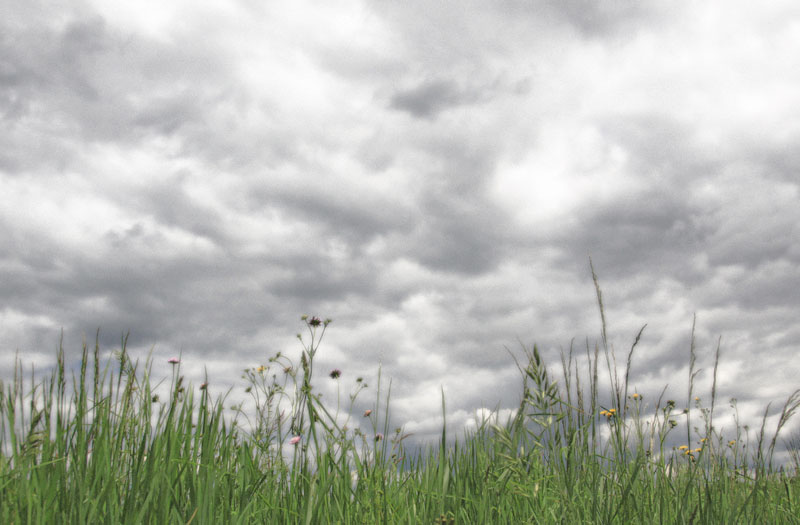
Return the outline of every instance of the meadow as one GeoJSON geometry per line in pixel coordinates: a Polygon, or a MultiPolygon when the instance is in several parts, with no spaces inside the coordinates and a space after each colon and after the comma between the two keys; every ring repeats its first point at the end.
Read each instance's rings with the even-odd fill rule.
{"type": "Polygon", "coordinates": [[[369,387],[359,377],[349,396],[349,410],[325,406],[313,387],[315,357],[331,320],[305,316],[299,364],[278,353],[263,365],[243,371],[250,406],[227,405],[225,395],[212,399],[207,384],[185,384],[177,358],[158,366],[172,366],[172,381],[163,399],[151,384],[152,354],[143,365],[129,358],[124,337],[115,356],[101,363],[99,344],[83,347],[80,369],[70,373],[60,347],[55,369],[43,379],[26,378],[18,363],[13,382],[0,389],[0,524],[102,523],[203,524],[231,523],[343,524],[664,523],[800,523],[800,459],[795,451],[793,464],[776,464],[774,457],[780,433],[800,405],[800,391],[793,392],[783,404],[775,426],[767,424],[768,409],[754,430],[739,423],[723,435],[714,424],[719,346],[716,353],[711,392],[694,392],[696,374],[694,329],[688,355],[689,385],[685,399],[645,399],[628,380],[639,337],[619,359],[607,342],[601,291],[594,279],[604,329],[597,345],[562,352],[560,367],[548,368],[536,346],[524,349],[527,362],[517,363],[524,383],[517,410],[506,422],[491,419],[449,441],[443,396],[441,441],[409,448],[402,428],[389,429],[391,387],[383,394],[379,380],[372,409],[352,415],[353,400],[369,387]]]}

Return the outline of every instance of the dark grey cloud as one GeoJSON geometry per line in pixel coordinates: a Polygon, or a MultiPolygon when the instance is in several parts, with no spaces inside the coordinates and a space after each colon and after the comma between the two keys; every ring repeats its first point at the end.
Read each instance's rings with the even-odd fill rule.
{"type": "Polygon", "coordinates": [[[476,102],[481,93],[468,93],[458,87],[454,82],[446,80],[433,80],[435,81],[424,82],[410,88],[398,90],[392,97],[390,103],[392,108],[407,112],[416,117],[433,118],[439,113],[449,108],[476,102]]]}
{"type": "Polygon", "coordinates": [[[463,201],[440,193],[423,197],[417,227],[412,237],[410,255],[424,265],[435,270],[474,274],[490,271],[507,255],[504,251],[504,243],[502,226],[503,212],[488,203],[463,201]]]}
{"type": "Polygon", "coordinates": [[[147,137],[172,135],[182,128],[202,128],[205,124],[205,111],[215,98],[230,89],[222,80],[227,73],[227,65],[201,42],[189,46],[179,40],[171,43],[159,42],[112,28],[103,18],[83,7],[61,13],[67,22],[59,24],[34,19],[22,22],[24,15],[18,15],[21,30],[14,29],[9,20],[8,34],[15,37],[2,39],[3,74],[0,78],[0,100],[4,101],[1,115],[10,133],[5,134],[3,164],[10,172],[53,167],[62,169],[80,162],[78,142],[84,146],[93,143],[138,143],[147,137]]]}
{"type": "Polygon", "coordinates": [[[658,16],[663,16],[668,8],[657,4],[642,4],[622,2],[605,2],[599,3],[588,0],[572,0],[564,1],[553,0],[545,2],[515,3],[515,9],[525,11],[534,16],[543,11],[550,17],[564,22],[575,28],[584,36],[594,38],[600,38],[617,35],[622,32],[629,33],[658,20],[658,16]]]}

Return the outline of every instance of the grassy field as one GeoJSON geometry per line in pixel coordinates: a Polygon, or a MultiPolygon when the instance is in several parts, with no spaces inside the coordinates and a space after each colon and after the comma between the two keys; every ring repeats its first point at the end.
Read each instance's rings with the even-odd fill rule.
{"type": "MultiPolygon", "coordinates": [[[[563,354],[557,377],[546,367],[536,347],[526,350],[527,363],[519,365],[525,386],[515,416],[503,424],[485,424],[449,443],[445,424],[439,441],[424,448],[406,448],[402,429],[388,429],[390,391],[383,395],[378,385],[374,408],[343,421],[311,388],[315,357],[330,320],[302,317],[308,331],[299,365],[279,353],[262,366],[244,371],[252,405],[233,407],[237,415],[223,417],[224,395],[212,400],[206,385],[185,385],[175,358],[170,393],[161,400],[150,385],[152,358],[141,367],[129,359],[124,342],[114,359],[101,364],[98,345],[84,348],[78,377],[65,371],[63,350],[59,350],[56,369],[47,378],[25,380],[18,364],[13,383],[0,388],[0,524],[104,523],[201,524],[268,523],[347,524],[658,523],[800,523],[800,481],[797,464],[777,468],[772,461],[781,430],[800,405],[800,392],[787,398],[775,428],[766,429],[767,410],[759,428],[751,432],[739,425],[724,437],[715,430],[717,352],[713,385],[706,405],[692,388],[696,374],[694,342],[689,350],[689,388],[685,400],[645,399],[627,384],[638,336],[617,370],[617,357],[607,344],[604,324],[602,341],[581,351],[581,367],[572,348],[563,354]],[[607,392],[599,392],[601,384],[611,384],[607,392]]],[[[349,406],[366,386],[358,378],[349,406]]],[[[597,286],[598,303],[603,316],[602,296],[597,286]]]]}

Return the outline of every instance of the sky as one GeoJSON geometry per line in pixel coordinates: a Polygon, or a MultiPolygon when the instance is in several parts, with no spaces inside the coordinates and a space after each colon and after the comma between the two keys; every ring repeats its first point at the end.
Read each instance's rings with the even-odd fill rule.
{"type": "Polygon", "coordinates": [[[129,332],[128,351],[142,361],[152,352],[155,374],[169,375],[168,357],[181,355],[181,371],[197,386],[207,373],[213,391],[243,396],[242,369],[262,365],[278,350],[298,361],[304,313],[332,319],[316,358],[316,388],[328,402],[351,392],[361,376],[370,387],[355,400],[354,415],[374,406],[379,366],[384,392],[391,378],[391,418],[421,442],[441,435],[441,392],[445,392],[448,432],[476,424],[476,410],[517,407],[523,381],[514,361],[536,342],[555,375],[561,351],[585,352],[601,341],[602,326],[589,258],[602,290],[609,345],[625,357],[641,327],[647,324],[633,357],[629,384],[652,406],[663,387],[685,407],[692,325],[696,315],[697,396],[709,397],[715,349],[721,346],[717,393],[722,410],[736,397],[742,420],[756,421],[770,402],[774,414],[798,383],[800,323],[800,6],[795,2],[442,1],[337,1],[333,2],[10,0],[0,3],[0,375],[11,378],[16,358],[44,373],[53,365],[61,334],[69,363],[78,362],[84,338],[109,355],[129,332]],[[335,367],[343,372],[337,381],[326,376],[335,367]]]}

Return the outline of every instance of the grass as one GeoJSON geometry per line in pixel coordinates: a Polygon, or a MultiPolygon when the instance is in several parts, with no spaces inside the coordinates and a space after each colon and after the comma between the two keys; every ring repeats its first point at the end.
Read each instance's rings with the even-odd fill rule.
{"type": "Polygon", "coordinates": [[[130,361],[123,338],[120,352],[102,366],[97,342],[92,350],[84,344],[80,370],[68,380],[63,350],[59,348],[56,368],[46,379],[25,381],[18,363],[12,385],[0,385],[0,522],[4,524],[55,523],[295,523],[392,524],[585,523],[800,523],[800,479],[796,454],[793,468],[774,464],[778,434],[800,406],[800,392],[794,392],[784,404],[773,434],[766,432],[768,409],[754,434],[738,423],[732,435],[724,436],[714,426],[719,345],[716,352],[710,406],[703,406],[693,389],[696,375],[693,325],[686,409],[662,395],[652,405],[629,385],[631,365],[641,332],[631,346],[620,374],[614,349],[607,344],[601,291],[594,278],[603,324],[602,341],[580,352],[563,351],[559,377],[552,376],[536,346],[525,350],[526,362],[518,365],[524,382],[521,400],[515,415],[503,424],[487,422],[448,445],[447,426],[443,425],[440,442],[420,448],[406,447],[402,428],[388,433],[390,386],[384,397],[379,383],[373,409],[352,416],[353,401],[367,386],[358,378],[347,410],[325,406],[312,387],[314,360],[330,320],[302,317],[311,340],[298,336],[303,348],[298,367],[279,352],[265,366],[244,370],[252,407],[234,406],[235,418],[223,417],[224,396],[212,400],[206,385],[186,385],[175,362],[168,397],[160,400],[150,382],[152,358],[142,368],[130,361]]]}

